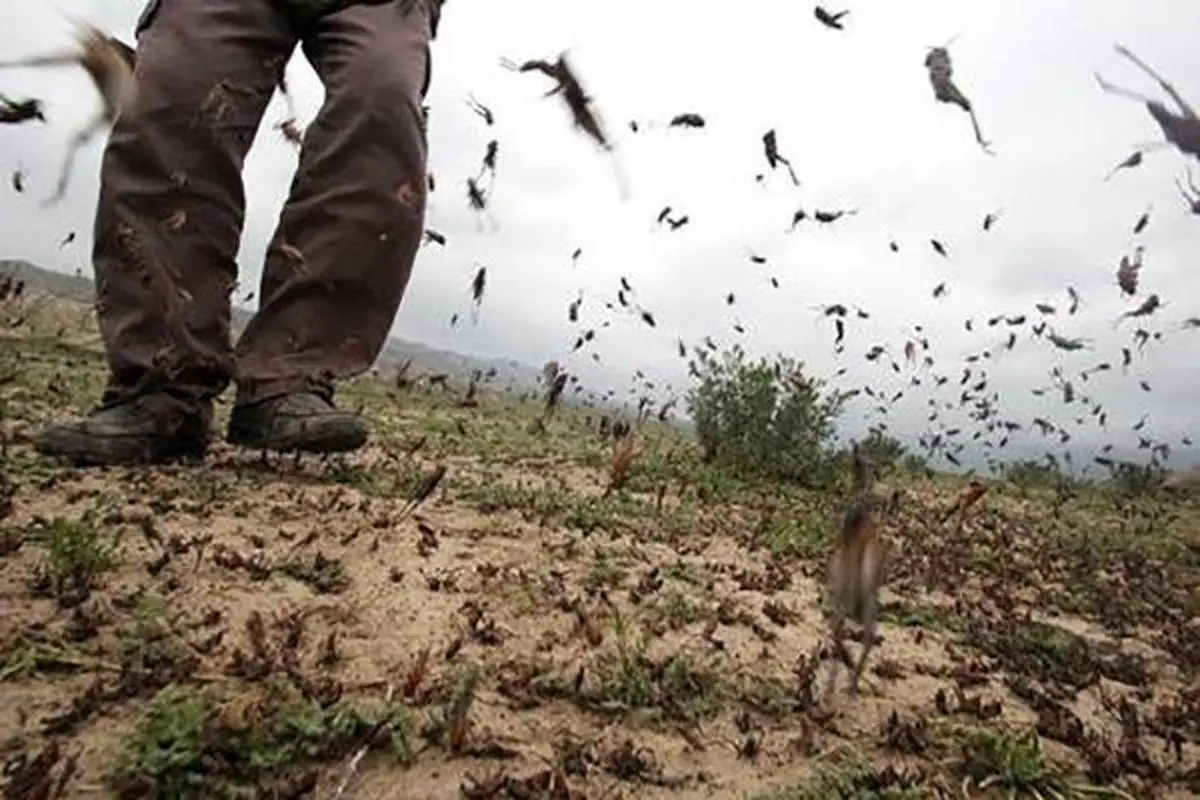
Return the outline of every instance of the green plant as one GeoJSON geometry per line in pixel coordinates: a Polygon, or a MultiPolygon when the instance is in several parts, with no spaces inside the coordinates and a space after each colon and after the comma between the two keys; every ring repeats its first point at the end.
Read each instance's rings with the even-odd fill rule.
{"type": "Polygon", "coordinates": [[[33,537],[44,541],[47,551],[45,559],[36,572],[35,583],[37,588],[57,598],[64,607],[75,605],[87,599],[100,580],[100,576],[114,567],[117,561],[118,553],[116,545],[100,535],[88,520],[72,520],[60,517],[37,522],[32,532],[33,537]]]}
{"type": "Polygon", "coordinates": [[[969,795],[972,788],[981,792],[989,790],[997,791],[1009,798],[1027,797],[1036,800],[1068,800],[1086,797],[1111,797],[1129,800],[1129,795],[1115,788],[1100,787],[1072,781],[1045,756],[1039,737],[1033,729],[1017,735],[981,730],[968,732],[962,746],[962,759],[961,770],[965,775],[962,785],[964,796],[969,795]]]}
{"type": "Polygon", "coordinates": [[[109,783],[119,797],[153,797],[192,798],[278,796],[309,764],[339,759],[361,746],[386,746],[398,760],[405,764],[412,758],[406,710],[389,704],[367,711],[340,700],[326,706],[302,697],[282,686],[264,698],[226,697],[218,699],[187,688],[171,686],[156,694],[147,712],[122,743],[109,783]]]}
{"type": "Polygon", "coordinates": [[[843,396],[826,391],[823,381],[806,374],[802,363],[778,354],[772,362],[764,358],[751,361],[742,347],[735,346],[715,357],[699,348],[689,366],[697,381],[687,395],[688,410],[693,418],[704,459],[739,474],[783,479],[812,487],[827,486],[834,477],[836,460],[831,448],[835,422],[845,401],[843,396]]]}

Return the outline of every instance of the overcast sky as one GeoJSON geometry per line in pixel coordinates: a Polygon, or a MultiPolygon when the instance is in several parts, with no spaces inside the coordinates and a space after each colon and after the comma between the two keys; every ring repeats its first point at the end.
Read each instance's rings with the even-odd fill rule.
{"type": "MultiPolygon", "coordinates": [[[[898,360],[914,323],[923,325],[954,398],[964,356],[985,349],[1003,352],[987,367],[1005,417],[1024,422],[1039,414],[1061,421],[1081,444],[1130,443],[1129,425],[1149,413],[1148,431],[1174,444],[1200,426],[1195,354],[1200,332],[1180,332],[1180,320],[1200,313],[1184,289],[1200,246],[1200,217],[1190,216],[1174,185],[1188,161],[1170,149],[1148,155],[1143,167],[1101,179],[1137,145],[1162,138],[1143,107],[1101,92],[1092,71],[1120,84],[1156,94],[1153,83],[1112,51],[1122,41],[1200,103],[1199,3],[1181,0],[1146,5],[1127,0],[922,1],[854,3],[843,33],[821,27],[807,3],[613,0],[565,3],[548,0],[448,0],[433,57],[430,169],[438,179],[426,223],[448,236],[447,248],[424,247],[396,325],[398,335],[437,347],[540,364],[557,357],[590,385],[624,387],[639,367],[663,384],[687,385],[675,339],[741,342],[753,353],[787,352],[827,375],[844,362],[848,387],[870,380],[890,394],[909,380],[862,356],[874,344],[886,345],[898,360]],[[575,130],[542,76],[503,71],[498,59],[550,58],[567,48],[615,139],[632,191],[622,199],[611,162],[575,130]],[[1146,247],[1142,293],[1158,292],[1168,304],[1150,323],[1165,333],[1124,376],[1119,368],[1081,384],[1076,373],[1098,361],[1118,362],[1134,323],[1113,331],[1115,316],[1133,305],[1115,288],[1114,268],[1139,239],[1146,247]],[[1000,350],[1007,330],[981,324],[996,312],[1035,314],[1034,302],[1067,303],[1067,284],[1084,296],[1080,314],[1051,320],[1060,334],[1087,338],[1092,349],[1066,355],[1025,332],[1013,353],[1000,350]],[[983,155],[961,110],[935,103],[922,62],[927,48],[951,40],[956,80],[973,102],[998,156],[983,155]],[[1032,396],[1056,363],[1109,410],[1109,433],[1070,422],[1082,408],[1064,409],[1057,395],[1032,396]],[[500,140],[499,171],[488,220],[468,209],[464,188],[492,137],[500,140]],[[869,309],[871,320],[852,323],[840,362],[817,306],[840,301],[869,309]],[[658,329],[604,311],[623,275],[658,320],[658,329]],[[565,309],[583,291],[582,328],[614,319],[595,341],[602,363],[569,351],[577,333],[565,309]],[[782,170],[755,182],[766,169],[760,137],[775,127],[781,153],[791,159],[803,184],[795,188],[782,170]],[[478,324],[447,325],[455,311],[467,318],[470,279],[478,263],[489,267],[488,289],[478,324]],[[787,230],[796,208],[860,210],[834,224],[787,230]],[[692,222],[676,232],[656,226],[654,217],[668,203],[692,222]],[[704,130],[667,129],[669,118],[686,111],[707,117],[704,130]],[[489,130],[465,103],[471,92],[494,110],[497,125],[489,130]],[[1152,223],[1136,238],[1131,227],[1149,207],[1152,223]],[[1000,220],[988,234],[980,229],[985,213],[1000,210],[1000,220]],[[931,236],[947,244],[949,260],[931,251],[931,236]],[[935,302],[930,290],[945,280],[949,295],[935,302]],[[750,263],[750,252],[769,258],[767,266],[750,263]]],[[[99,141],[80,159],[67,201],[47,211],[37,203],[51,191],[69,134],[96,102],[80,71],[0,73],[0,94],[44,96],[52,122],[46,127],[0,129],[0,170],[26,169],[28,192],[0,198],[4,253],[55,269],[89,273],[90,228],[97,188],[99,141]],[[76,245],[60,252],[56,242],[71,228],[80,231],[76,245]]],[[[242,254],[243,286],[253,286],[297,157],[271,128],[285,113],[275,98],[245,169],[249,212],[242,254]]],[[[62,46],[70,30],[50,4],[20,3],[8,8],[0,46],[10,56],[62,46]]],[[[58,0],[59,7],[129,38],[141,0],[58,0]]],[[[926,390],[911,388],[891,412],[891,429],[910,436],[929,431],[926,390]]],[[[299,53],[287,73],[305,125],[320,106],[323,90],[299,53]]],[[[867,424],[871,402],[857,402],[846,420],[853,430],[867,424]]]]}

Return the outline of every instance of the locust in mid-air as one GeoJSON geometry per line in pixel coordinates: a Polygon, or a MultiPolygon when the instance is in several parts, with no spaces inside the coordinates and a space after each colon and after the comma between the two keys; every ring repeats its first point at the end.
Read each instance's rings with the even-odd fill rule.
{"type": "Polygon", "coordinates": [[[929,48],[924,62],[935,97],[940,102],[955,105],[969,114],[976,140],[984,151],[990,155],[994,155],[989,142],[984,139],[973,105],[953,80],[953,64],[947,46],[929,48]]]}
{"type": "Polygon", "coordinates": [[[114,123],[119,114],[132,107],[136,94],[136,82],[134,77],[135,51],[119,40],[86,23],[75,22],[76,47],[69,50],[2,62],[0,67],[28,67],[78,65],[85,70],[98,90],[102,101],[101,108],[82,128],[73,135],[55,192],[43,205],[55,204],[64,196],[77,152],[98,133],[114,123]]]}

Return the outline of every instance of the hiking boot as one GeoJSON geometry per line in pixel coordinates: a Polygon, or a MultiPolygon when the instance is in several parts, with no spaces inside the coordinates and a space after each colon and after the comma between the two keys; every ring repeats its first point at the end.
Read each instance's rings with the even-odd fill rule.
{"type": "Polygon", "coordinates": [[[79,466],[142,465],[157,464],[184,458],[200,458],[206,453],[212,406],[204,403],[190,409],[172,398],[147,396],[100,407],[82,420],[45,427],[34,439],[33,448],[42,455],[65,459],[79,466]]]}
{"type": "Polygon", "coordinates": [[[236,406],[232,412],[227,437],[229,444],[250,448],[287,452],[333,453],[356,450],[365,444],[370,431],[364,420],[354,413],[338,409],[329,401],[317,394],[305,392],[282,396],[252,404],[236,406]]]}

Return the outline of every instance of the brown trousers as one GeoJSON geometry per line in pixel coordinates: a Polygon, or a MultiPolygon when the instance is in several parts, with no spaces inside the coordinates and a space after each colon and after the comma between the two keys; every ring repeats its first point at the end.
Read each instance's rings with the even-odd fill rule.
{"type": "Polygon", "coordinates": [[[254,402],[301,390],[331,395],[334,380],[365,372],[381,351],[407,285],[423,229],[427,148],[422,103],[430,77],[429,45],[435,24],[433,0],[349,3],[325,15],[304,15],[295,10],[304,0],[150,0],[138,24],[138,97],[134,109],[118,118],[104,153],[94,246],[98,317],[111,373],[105,404],[161,390],[189,403],[217,396],[234,380],[239,404],[254,402]],[[267,254],[259,290],[260,308],[235,346],[231,343],[230,312],[246,205],[241,173],[246,155],[297,42],[326,87],[326,101],[304,136],[298,169],[267,254]]]}

